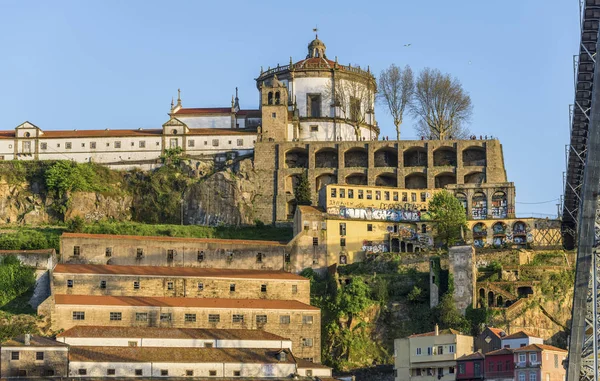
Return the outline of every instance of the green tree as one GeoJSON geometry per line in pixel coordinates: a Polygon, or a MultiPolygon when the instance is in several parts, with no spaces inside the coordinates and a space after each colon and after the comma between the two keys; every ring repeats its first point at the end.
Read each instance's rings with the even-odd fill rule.
{"type": "Polygon", "coordinates": [[[429,212],[432,219],[437,223],[437,238],[443,242],[447,246],[455,245],[461,238],[461,230],[466,224],[466,213],[464,207],[456,197],[446,190],[443,190],[435,194],[429,204],[429,212]]]}
{"type": "Polygon", "coordinates": [[[310,185],[308,178],[307,172],[305,171],[300,178],[298,183],[295,188],[294,192],[297,205],[312,205],[312,199],[310,185]]]}
{"type": "Polygon", "coordinates": [[[434,314],[434,321],[439,324],[441,328],[450,328],[455,329],[464,333],[469,333],[471,330],[471,324],[458,310],[455,305],[452,293],[448,291],[441,299],[439,304],[435,307],[434,314]]]}

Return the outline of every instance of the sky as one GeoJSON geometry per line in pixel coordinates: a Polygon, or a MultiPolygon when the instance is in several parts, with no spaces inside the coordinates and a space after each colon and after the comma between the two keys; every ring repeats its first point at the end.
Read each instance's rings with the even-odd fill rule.
{"type": "MultiPolygon", "coordinates": [[[[290,55],[295,62],[306,57],[308,43],[314,38],[313,27],[318,26],[320,39],[326,44],[328,58],[338,57],[340,64],[367,66],[376,74],[393,63],[399,66],[410,65],[415,73],[426,67],[436,68],[459,79],[472,100],[474,112],[469,128],[476,135],[494,135],[502,143],[508,179],[516,185],[518,217],[534,213],[556,215],[558,199],[563,192],[563,173],[565,169],[565,147],[569,140],[568,104],[573,103],[573,55],[577,54],[579,41],[579,0],[509,0],[498,2],[477,0],[311,1],[154,1],[150,0],[52,1],[0,0],[0,130],[10,130],[26,120],[45,130],[159,128],[167,120],[171,99],[181,87],[183,107],[229,107],[237,85],[242,108],[258,108],[258,94],[254,80],[263,68],[289,64],[290,55]]],[[[383,105],[377,105],[376,114],[383,135],[395,136],[392,120],[383,105]]],[[[402,132],[403,137],[416,137],[413,127],[416,121],[406,118],[402,132]]]]}

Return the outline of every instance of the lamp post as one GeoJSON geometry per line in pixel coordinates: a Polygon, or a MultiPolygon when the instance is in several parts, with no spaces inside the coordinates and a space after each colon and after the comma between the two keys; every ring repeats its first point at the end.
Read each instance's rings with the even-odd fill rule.
{"type": "Polygon", "coordinates": [[[183,227],[184,223],[184,200],[182,197],[180,200],[180,223],[183,227]]]}

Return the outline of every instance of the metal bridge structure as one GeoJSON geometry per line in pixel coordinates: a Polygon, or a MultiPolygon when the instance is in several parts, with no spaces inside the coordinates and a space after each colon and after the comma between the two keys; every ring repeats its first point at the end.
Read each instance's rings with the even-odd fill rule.
{"type": "Polygon", "coordinates": [[[574,58],[574,75],[575,97],[574,104],[569,107],[570,125],[570,140],[566,150],[567,168],[564,178],[564,189],[562,219],[562,230],[564,243],[567,248],[577,247],[577,258],[567,366],[567,381],[584,380],[598,380],[598,327],[599,322],[598,289],[600,262],[597,236],[600,231],[600,218],[598,204],[598,194],[600,190],[600,68],[597,64],[600,56],[595,54],[600,50],[599,28],[600,18],[600,0],[578,0],[580,11],[580,27],[581,37],[578,53],[574,58]]]}

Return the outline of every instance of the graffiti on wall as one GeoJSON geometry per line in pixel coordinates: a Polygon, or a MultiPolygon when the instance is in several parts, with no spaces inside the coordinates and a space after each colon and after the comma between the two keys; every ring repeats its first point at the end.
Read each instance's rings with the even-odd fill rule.
{"type": "Polygon", "coordinates": [[[364,240],[362,246],[362,250],[367,253],[382,253],[389,252],[389,248],[387,244],[388,243],[381,242],[377,242],[364,240]]]}
{"type": "Polygon", "coordinates": [[[404,221],[410,221],[412,222],[426,220],[428,216],[426,212],[421,212],[417,210],[401,209],[394,209],[364,208],[356,208],[340,206],[341,207],[330,207],[326,210],[328,214],[338,216],[342,218],[370,220],[389,221],[397,222],[404,221]]]}
{"type": "Polygon", "coordinates": [[[492,225],[492,235],[490,238],[487,234],[487,229],[483,223],[479,223],[474,226],[472,230],[473,236],[473,244],[475,247],[482,248],[488,246],[497,247],[509,244],[525,245],[527,243],[533,243],[534,238],[529,225],[521,221],[518,221],[513,225],[512,230],[505,222],[499,222],[492,225]]]}

